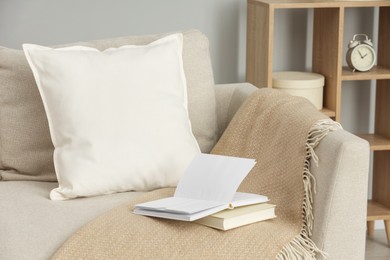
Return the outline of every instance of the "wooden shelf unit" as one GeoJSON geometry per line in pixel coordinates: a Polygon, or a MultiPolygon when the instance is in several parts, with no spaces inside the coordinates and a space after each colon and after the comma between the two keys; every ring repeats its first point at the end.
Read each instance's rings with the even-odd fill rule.
{"type": "Polygon", "coordinates": [[[373,183],[373,201],[369,202],[368,213],[368,226],[369,232],[373,232],[373,220],[384,219],[390,245],[390,43],[390,0],[384,0],[260,0],[248,0],[247,30],[246,80],[258,87],[272,87],[273,50],[274,42],[274,28],[275,10],[280,9],[302,8],[314,10],[313,25],[313,48],[312,71],[325,76],[324,98],[323,102],[325,108],[321,111],[336,120],[340,121],[341,100],[342,86],[343,81],[377,80],[376,89],[375,133],[359,135],[370,143],[371,148],[374,152],[373,183]],[[377,65],[370,72],[353,72],[349,69],[342,66],[345,55],[343,51],[343,41],[345,9],[358,7],[379,7],[377,65]]]}

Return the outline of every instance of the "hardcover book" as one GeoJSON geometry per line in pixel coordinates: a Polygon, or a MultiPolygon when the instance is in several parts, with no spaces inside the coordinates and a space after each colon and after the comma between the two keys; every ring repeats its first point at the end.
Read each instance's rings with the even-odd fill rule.
{"type": "Polygon", "coordinates": [[[250,224],[266,220],[275,218],[275,205],[266,203],[261,203],[252,205],[240,207],[233,209],[227,209],[217,213],[211,215],[204,218],[199,219],[194,222],[217,229],[224,230],[224,231],[250,224]]]}

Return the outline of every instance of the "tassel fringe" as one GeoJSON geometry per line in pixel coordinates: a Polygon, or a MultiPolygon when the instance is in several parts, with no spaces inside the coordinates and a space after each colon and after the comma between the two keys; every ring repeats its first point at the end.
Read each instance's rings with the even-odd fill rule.
{"type": "Polygon", "coordinates": [[[306,155],[303,174],[304,192],[304,198],[302,208],[303,225],[300,234],[295,237],[295,238],[282,248],[281,252],[276,257],[277,260],[288,260],[292,259],[296,260],[303,259],[315,259],[316,254],[320,254],[324,257],[326,257],[326,253],[319,249],[311,239],[314,220],[313,209],[313,193],[316,194],[316,179],[310,171],[311,159],[318,168],[319,159],[314,150],[317,147],[321,140],[331,132],[342,128],[340,124],[330,119],[324,119],[316,122],[311,128],[308,134],[306,145],[306,155]]]}

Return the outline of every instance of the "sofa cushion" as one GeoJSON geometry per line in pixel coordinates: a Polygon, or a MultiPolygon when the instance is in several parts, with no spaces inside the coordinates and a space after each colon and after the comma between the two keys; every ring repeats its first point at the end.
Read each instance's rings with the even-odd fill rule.
{"type": "Polygon", "coordinates": [[[23,45],[27,59],[31,67],[46,110],[51,135],[54,146],[54,163],[59,186],[51,192],[50,198],[56,200],[70,199],[82,196],[92,196],[127,191],[146,191],[166,187],[175,187],[188,165],[200,151],[192,132],[187,109],[187,90],[182,61],[182,53],[183,39],[181,33],[166,36],[146,45],[125,45],[118,48],[111,48],[101,51],[91,47],[77,46],[61,48],[52,48],[30,44],[23,45]]]}
{"type": "MultiPolygon", "coordinates": [[[[0,47],[0,54],[0,179],[5,180],[35,180],[52,181],[56,180],[53,163],[53,146],[51,140],[46,116],[41,99],[32,74],[22,51],[0,47]]],[[[213,85],[214,85],[207,38],[197,30],[183,31],[184,44],[183,49],[183,62],[188,88],[188,109],[193,132],[198,142],[202,152],[209,152],[217,140],[217,130],[215,96],[213,85]]],[[[100,50],[130,44],[147,44],[165,35],[133,36],[100,40],[87,43],[78,43],[69,45],[82,45],[96,48],[100,50]]]]}
{"type": "Polygon", "coordinates": [[[138,192],[130,192],[65,201],[61,202],[57,201],[53,201],[48,198],[49,192],[59,184],[52,182],[20,181],[13,181],[11,182],[0,182],[0,195],[0,258],[6,260],[16,259],[21,260],[26,259],[48,259],[65,241],[70,236],[85,224],[107,211],[129,201],[144,193],[138,192]]]}

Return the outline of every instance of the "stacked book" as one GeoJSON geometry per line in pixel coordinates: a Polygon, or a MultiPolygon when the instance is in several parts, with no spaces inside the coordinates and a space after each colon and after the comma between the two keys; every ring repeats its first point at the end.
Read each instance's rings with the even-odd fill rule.
{"type": "Polygon", "coordinates": [[[221,230],[227,230],[241,226],[265,220],[275,218],[275,205],[269,204],[266,196],[256,194],[237,192],[238,187],[256,163],[253,159],[242,158],[218,155],[200,154],[192,161],[180,180],[173,197],[165,198],[136,205],[134,209],[133,213],[141,215],[185,221],[194,221],[197,223],[221,230]]]}
{"type": "Polygon", "coordinates": [[[233,209],[228,209],[208,216],[204,218],[199,219],[194,222],[217,229],[226,231],[235,228],[254,223],[266,220],[275,218],[275,205],[267,203],[260,203],[247,206],[244,206],[233,209]]]}

